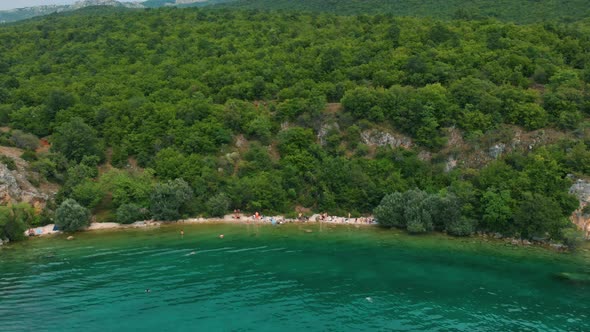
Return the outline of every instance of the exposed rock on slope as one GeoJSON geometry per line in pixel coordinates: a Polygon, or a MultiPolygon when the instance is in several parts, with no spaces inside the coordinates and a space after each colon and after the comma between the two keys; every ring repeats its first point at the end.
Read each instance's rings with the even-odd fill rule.
{"type": "Polygon", "coordinates": [[[390,133],[376,130],[366,130],[361,133],[361,141],[365,144],[369,145],[384,146],[399,147],[410,148],[412,145],[412,141],[410,138],[400,135],[394,136],[390,133]]]}
{"type": "Polygon", "coordinates": [[[570,188],[570,193],[575,194],[578,198],[580,202],[580,208],[573,213],[571,217],[572,222],[578,226],[578,228],[584,231],[586,238],[590,238],[590,214],[584,213],[584,208],[590,204],[590,182],[582,179],[578,179],[570,188]]]}
{"type": "Polygon", "coordinates": [[[16,156],[23,152],[16,148],[0,147],[0,154],[5,155],[15,160],[16,170],[9,170],[5,164],[0,163],[0,204],[23,202],[33,205],[36,209],[41,210],[45,205],[48,199],[54,195],[55,191],[50,189],[46,190],[41,190],[33,185],[26,176],[30,174],[27,170],[28,163],[16,156]]]}

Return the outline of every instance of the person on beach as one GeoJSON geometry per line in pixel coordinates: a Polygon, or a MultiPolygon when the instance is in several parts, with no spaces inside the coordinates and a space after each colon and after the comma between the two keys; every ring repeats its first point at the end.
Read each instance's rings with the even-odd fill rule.
{"type": "Polygon", "coordinates": [[[260,216],[259,212],[257,210],[255,213],[255,220],[259,220],[260,216]]]}

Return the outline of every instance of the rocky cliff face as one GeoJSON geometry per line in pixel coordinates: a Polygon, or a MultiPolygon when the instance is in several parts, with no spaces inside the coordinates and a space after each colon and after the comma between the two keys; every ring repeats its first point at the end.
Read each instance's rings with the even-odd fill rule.
{"type": "Polygon", "coordinates": [[[574,212],[570,218],[572,222],[578,226],[578,228],[584,231],[586,238],[590,240],[590,214],[584,212],[584,208],[590,204],[590,182],[582,179],[578,179],[570,188],[570,193],[575,194],[578,198],[580,202],[580,207],[574,212]]]}
{"type": "Polygon", "coordinates": [[[55,195],[57,189],[47,187],[43,190],[34,186],[28,178],[33,177],[38,178],[37,174],[27,171],[28,163],[18,157],[23,152],[16,148],[0,147],[0,153],[9,157],[15,160],[16,170],[11,170],[4,164],[0,162],[0,205],[23,202],[31,204],[38,211],[42,210],[50,198],[55,195]]]}
{"type": "Polygon", "coordinates": [[[409,138],[402,135],[397,135],[395,136],[387,132],[375,130],[366,130],[361,133],[361,140],[364,144],[368,145],[379,146],[385,146],[410,148],[412,145],[412,140],[409,138]]]}

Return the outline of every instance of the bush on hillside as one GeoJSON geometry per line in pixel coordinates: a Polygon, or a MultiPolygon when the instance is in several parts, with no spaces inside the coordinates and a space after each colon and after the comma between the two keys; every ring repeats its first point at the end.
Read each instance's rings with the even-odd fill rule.
{"type": "Polygon", "coordinates": [[[11,138],[14,143],[16,147],[23,149],[34,150],[38,148],[39,144],[39,139],[36,135],[24,132],[20,130],[13,130],[12,133],[11,138]]]}

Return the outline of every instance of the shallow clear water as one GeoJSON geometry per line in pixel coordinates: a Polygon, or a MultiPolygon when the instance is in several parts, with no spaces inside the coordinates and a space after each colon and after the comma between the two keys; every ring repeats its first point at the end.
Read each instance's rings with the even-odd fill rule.
{"type": "Polygon", "coordinates": [[[590,331],[590,284],[568,282],[555,276],[562,272],[590,274],[590,255],[586,250],[574,255],[557,253],[541,248],[515,248],[499,242],[488,243],[478,239],[450,239],[441,235],[414,237],[393,231],[349,226],[289,225],[272,226],[210,224],[202,225],[167,226],[155,229],[89,232],[77,234],[75,240],[68,241],[62,236],[31,240],[0,249],[0,331],[177,331],[354,331],[365,330],[452,331],[590,331]],[[182,239],[179,234],[181,227],[186,232],[182,239]]]}

